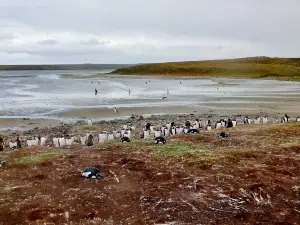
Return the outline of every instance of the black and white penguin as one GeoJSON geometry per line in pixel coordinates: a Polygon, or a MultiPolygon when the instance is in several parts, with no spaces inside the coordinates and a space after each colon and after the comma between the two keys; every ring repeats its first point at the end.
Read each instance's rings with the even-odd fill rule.
{"type": "Polygon", "coordinates": [[[177,127],[173,126],[170,131],[170,134],[174,135],[177,134],[176,128],[177,127]]]}
{"type": "Polygon", "coordinates": [[[235,117],[232,121],[233,127],[236,127],[237,125],[237,121],[235,117]]]}
{"type": "Polygon", "coordinates": [[[246,116],[243,121],[245,125],[246,124],[249,124],[248,118],[249,120],[248,116],[246,116]]]}
{"type": "Polygon", "coordinates": [[[186,121],[185,125],[188,129],[189,127],[190,129],[191,125],[190,121],[186,121]]]}
{"type": "Polygon", "coordinates": [[[19,148],[20,150],[21,146],[21,139],[20,141],[19,136],[16,141],[18,149],[19,148]]]}
{"type": "Polygon", "coordinates": [[[146,123],[145,126],[145,130],[150,130],[151,124],[152,123],[146,123]]]}
{"type": "Polygon", "coordinates": [[[215,125],[215,129],[220,129],[221,127],[221,121],[217,121],[215,125]]]}
{"type": "Polygon", "coordinates": [[[296,120],[296,122],[300,122],[300,117],[297,117],[296,120]]]}
{"type": "Polygon", "coordinates": [[[86,168],[81,171],[81,175],[87,178],[100,179],[102,176],[100,172],[100,170],[95,167],[88,167],[86,168]]]}
{"type": "Polygon", "coordinates": [[[4,142],[2,137],[0,137],[0,151],[3,151],[4,149],[4,142]]]}
{"type": "Polygon", "coordinates": [[[165,138],[160,136],[161,137],[156,137],[155,140],[155,144],[165,144],[166,142],[165,138]]]}
{"type": "Polygon", "coordinates": [[[93,139],[94,139],[92,134],[90,134],[87,139],[87,146],[93,146],[93,139]]]}
{"type": "Polygon", "coordinates": [[[233,127],[233,123],[231,119],[228,119],[227,125],[226,128],[232,128],[233,127]]]}
{"type": "Polygon", "coordinates": [[[0,168],[5,166],[5,161],[0,160],[0,168]]]}
{"type": "Polygon", "coordinates": [[[189,129],[187,132],[187,134],[193,134],[198,133],[200,132],[196,129],[189,129]]]}
{"type": "Polygon", "coordinates": [[[114,111],[117,115],[119,112],[116,107],[114,107],[114,111]]]}
{"type": "Polygon", "coordinates": [[[218,135],[223,138],[230,136],[224,132],[222,132],[218,135]]]}
{"type": "Polygon", "coordinates": [[[211,123],[210,119],[209,121],[208,119],[207,126],[212,126],[211,123]]]}
{"type": "Polygon", "coordinates": [[[290,117],[286,114],[285,115],[286,122],[288,122],[290,117]]]}
{"type": "Polygon", "coordinates": [[[125,136],[121,138],[120,141],[123,142],[130,142],[130,138],[125,136]]]}

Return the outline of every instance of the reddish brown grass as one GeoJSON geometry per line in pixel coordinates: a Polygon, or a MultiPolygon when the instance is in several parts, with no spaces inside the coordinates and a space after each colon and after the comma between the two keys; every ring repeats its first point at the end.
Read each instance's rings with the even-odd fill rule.
{"type": "MultiPolygon", "coordinates": [[[[160,158],[149,153],[147,146],[141,146],[138,150],[130,145],[119,145],[111,144],[98,147],[71,150],[65,154],[40,163],[19,165],[10,162],[11,157],[20,157],[39,154],[51,150],[43,149],[27,149],[7,156],[7,166],[0,169],[0,224],[140,224],[150,224],[172,222],[179,224],[300,224],[300,157],[299,153],[300,145],[283,145],[285,135],[282,131],[279,136],[269,139],[255,138],[259,132],[258,128],[248,127],[248,133],[246,128],[238,128],[230,130],[231,137],[226,140],[222,140],[210,132],[197,135],[191,135],[177,136],[172,139],[192,142],[200,148],[208,144],[216,148],[208,152],[200,153],[194,152],[181,155],[160,158]],[[98,166],[104,175],[104,180],[91,180],[81,177],[79,170],[88,166],[98,166]]],[[[269,133],[274,129],[270,128],[269,133]]],[[[292,131],[292,136],[296,137],[292,131]]]]}

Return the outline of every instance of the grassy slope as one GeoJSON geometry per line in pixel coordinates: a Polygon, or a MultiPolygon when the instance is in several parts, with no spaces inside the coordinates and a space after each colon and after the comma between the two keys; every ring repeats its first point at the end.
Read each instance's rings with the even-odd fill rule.
{"type": "Polygon", "coordinates": [[[94,224],[153,224],[177,221],[185,224],[299,224],[300,176],[300,123],[278,124],[240,126],[226,131],[232,134],[230,138],[222,139],[214,135],[216,131],[206,132],[196,135],[181,135],[168,138],[166,145],[154,145],[152,141],[134,140],[130,143],[112,142],[83,150],[53,150],[38,148],[26,149],[14,152],[0,153],[0,157],[7,159],[7,166],[0,170],[0,203],[0,220],[7,224],[22,224],[26,221],[31,224],[51,223],[94,224]],[[104,180],[97,182],[81,178],[78,169],[90,165],[99,166],[105,176],[104,180]]]}
{"type": "Polygon", "coordinates": [[[116,74],[121,74],[162,75],[179,75],[202,76],[220,76],[241,77],[264,78],[293,79],[300,80],[300,58],[280,58],[258,57],[253,57],[251,58],[246,58],[222,60],[195,61],[162,63],[150,64],[146,64],[133,66],[116,70],[111,73],[116,74]]]}

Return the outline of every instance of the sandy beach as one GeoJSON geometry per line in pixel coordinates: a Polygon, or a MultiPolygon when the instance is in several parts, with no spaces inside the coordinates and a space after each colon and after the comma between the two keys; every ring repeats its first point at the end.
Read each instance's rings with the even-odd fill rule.
{"type": "Polygon", "coordinates": [[[132,76],[108,75],[98,71],[0,71],[0,132],[11,132],[29,130],[36,128],[55,127],[61,123],[70,124],[91,119],[95,122],[103,120],[109,121],[117,119],[128,119],[133,114],[143,115],[145,117],[152,115],[162,115],[166,117],[178,114],[213,115],[217,118],[222,116],[247,115],[251,116],[262,115],[267,115],[271,117],[279,117],[286,114],[296,117],[300,111],[300,83],[288,81],[215,78],[203,78],[179,76],[132,76]],[[118,109],[119,113],[113,111],[114,106],[118,109]],[[98,90],[97,96],[94,92],[94,88],[98,90]]]}

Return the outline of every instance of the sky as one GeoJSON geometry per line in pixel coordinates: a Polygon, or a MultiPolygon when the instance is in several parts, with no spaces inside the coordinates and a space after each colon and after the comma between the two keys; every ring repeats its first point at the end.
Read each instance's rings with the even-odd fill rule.
{"type": "Polygon", "coordinates": [[[48,64],[81,63],[141,63],[198,60],[232,58],[255,56],[286,57],[299,57],[300,51],[300,0],[168,0],[7,0],[0,0],[0,64],[48,64]]]}

